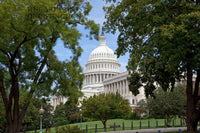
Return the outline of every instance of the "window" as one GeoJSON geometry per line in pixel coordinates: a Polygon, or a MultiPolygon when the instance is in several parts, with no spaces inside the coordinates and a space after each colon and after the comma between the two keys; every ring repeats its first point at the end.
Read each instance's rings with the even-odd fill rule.
{"type": "Polygon", "coordinates": [[[133,98],[132,100],[132,104],[135,104],[135,100],[133,98]]]}

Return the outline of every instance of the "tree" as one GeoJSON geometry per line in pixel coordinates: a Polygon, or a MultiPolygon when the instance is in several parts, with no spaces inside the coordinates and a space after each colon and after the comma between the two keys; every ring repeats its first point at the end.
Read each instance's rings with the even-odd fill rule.
{"type": "MultiPolygon", "coordinates": [[[[137,86],[144,85],[146,96],[153,96],[153,90],[155,90],[154,82],[157,82],[165,91],[169,90],[173,91],[173,87],[176,80],[181,78],[181,76],[185,77],[187,81],[187,85],[186,89],[187,95],[187,128],[188,132],[197,132],[197,124],[200,119],[200,110],[198,105],[199,97],[198,95],[200,78],[200,42],[199,33],[200,29],[199,25],[200,17],[200,13],[199,0],[194,1],[192,0],[154,0],[156,1],[148,0],[139,1],[135,0],[123,0],[105,8],[107,21],[105,24],[106,30],[114,33],[118,30],[120,33],[118,37],[118,42],[117,55],[119,56],[129,52],[130,54],[128,69],[134,73],[130,76],[135,78],[136,69],[139,72],[136,77],[137,81],[131,83],[142,83],[135,86],[131,84],[130,89],[135,95],[139,93],[137,86]],[[193,74],[197,75],[195,81],[194,86],[192,80],[193,74]]],[[[106,0],[110,2],[117,0],[106,0]]]]}
{"type": "Polygon", "coordinates": [[[55,126],[59,126],[69,124],[69,122],[66,116],[66,112],[65,114],[66,109],[64,105],[62,104],[61,104],[57,106],[54,112],[53,125],[55,126]]]}
{"type": "Polygon", "coordinates": [[[77,29],[77,25],[83,25],[86,29],[90,29],[90,38],[94,36],[97,40],[98,28],[94,21],[88,20],[87,16],[92,7],[87,0],[69,0],[65,1],[51,0],[52,1],[46,0],[41,1],[39,0],[15,0],[17,1],[10,0],[0,1],[0,18],[1,20],[0,25],[1,29],[0,36],[0,91],[5,109],[8,133],[18,133],[20,129],[20,125],[25,115],[27,109],[33,97],[48,96],[55,93],[58,93],[64,96],[73,95],[78,96],[81,88],[83,78],[83,74],[80,73],[82,70],[78,62],[78,58],[81,54],[82,50],[78,44],[78,39],[80,39],[81,35],[77,29]],[[71,58],[68,60],[62,62],[58,60],[53,49],[58,39],[63,40],[65,48],[72,51],[71,58]],[[24,105],[20,108],[19,103],[20,88],[25,88],[28,92],[24,101],[24,105]]]}
{"type": "Polygon", "coordinates": [[[101,94],[97,96],[95,94],[94,96],[87,99],[83,99],[81,108],[82,110],[81,114],[82,113],[84,117],[99,119],[105,127],[106,123],[107,120],[110,119],[118,117],[122,117],[129,114],[131,112],[131,108],[129,104],[128,100],[124,99],[119,93],[113,94],[115,93],[110,93],[108,94],[101,94]]]}
{"type": "Polygon", "coordinates": [[[186,116],[186,109],[185,111],[186,105],[186,95],[184,91],[185,90],[185,86],[178,85],[180,86],[175,87],[173,92],[167,92],[163,91],[160,87],[157,91],[156,89],[155,96],[156,97],[155,99],[150,97],[150,98],[147,99],[147,108],[149,111],[149,115],[155,117],[159,116],[160,117],[167,119],[167,123],[169,124],[169,121],[170,123],[172,117],[179,116],[179,117],[186,116]]]}

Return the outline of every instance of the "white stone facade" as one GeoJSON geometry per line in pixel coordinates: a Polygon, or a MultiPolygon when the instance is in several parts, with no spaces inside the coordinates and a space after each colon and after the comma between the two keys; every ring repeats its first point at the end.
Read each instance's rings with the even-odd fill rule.
{"type": "Polygon", "coordinates": [[[63,103],[67,102],[68,98],[61,96],[52,96],[50,101],[49,104],[53,106],[53,107],[55,111],[56,106],[61,104],[61,103],[65,104],[63,103]]]}
{"type": "Polygon", "coordinates": [[[123,97],[129,101],[130,105],[132,108],[136,107],[136,105],[140,100],[145,99],[145,96],[143,87],[139,88],[139,92],[141,92],[136,96],[135,97],[129,89],[129,83],[127,79],[129,77],[129,73],[127,72],[122,72],[124,73],[119,73],[119,74],[112,77],[104,80],[103,85],[104,83],[104,90],[106,94],[109,93],[115,93],[117,92],[123,97]]]}
{"type": "Polygon", "coordinates": [[[106,37],[102,34],[100,37],[100,42],[98,47],[91,52],[89,59],[86,65],[85,64],[86,69],[85,73],[84,71],[85,79],[83,85],[82,92],[83,92],[85,97],[89,97],[95,95],[93,94],[97,94],[104,93],[104,87],[103,82],[104,80],[113,76],[120,73],[120,65],[114,53],[106,44],[106,37]]]}

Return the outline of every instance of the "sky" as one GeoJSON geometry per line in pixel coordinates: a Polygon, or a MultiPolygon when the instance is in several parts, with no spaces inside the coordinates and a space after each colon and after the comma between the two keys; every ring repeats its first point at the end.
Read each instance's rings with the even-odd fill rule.
{"type": "MultiPolygon", "coordinates": [[[[85,70],[85,65],[87,62],[89,58],[90,53],[99,45],[99,41],[94,39],[92,40],[91,40],[88,38],[86,38],[86,34],[90,33],[89,32],[89,31],[84,29],[84,27],[80,27],[79,25],[78,29],[79,31],[82,35],[81,40],[80,38],[79,43],[83,50],[83,52],[79,60],[81,66],[82,66],[84,72],[85,70]]],[[[92,6],[93,7],[89,14],[88,18],[95,21],[95,23],[100,25],[100,31],[99,35],[101,33],[101,29],[103,25],[103,22],[106,21],[105,17],[105,13],[102,8],[102,7],[106,5],[105,0],[91,0],[90,3],[92,6]]],[[[69,57],[71,54],[71,52],[65,48],[63,46],[63,42],[60,40],[59,40],[55,43],[57,43],[56,47],[54,49],[59,60],[63,61],[67,59],[69,59],[69,57]]],[[[117,35],[118,37],[119,33],[114,34],[114,35],[111,33],[105,33],[106,38],[106,42],[107,46],[113,50],[115,53],[115,51],[117,48],[117,35]]],[[[126,56],[122,56],[118,58],[119,63],[121,64],[121,69],[120,67],[121,72],[125,72],[126,70],[126,66],[128,62],[128,54],[124,55],[126,56]]]]}

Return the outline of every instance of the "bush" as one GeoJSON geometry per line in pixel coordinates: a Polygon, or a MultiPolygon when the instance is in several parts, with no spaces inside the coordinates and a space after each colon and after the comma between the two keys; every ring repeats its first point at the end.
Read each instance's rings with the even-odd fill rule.
{"type": "Polygon", "coordinates": [[[124,119],[135,120],[141,119],[142,118],[135,113],[136,112],[131,112],[128,116],[124,117],[124,119]]]}
{"type": "Polygon", "coordinates": [[[81,130],[76,126],[71,126],[73,127],[67,126],[61,126],[63,127],[58,127],[60,128],[56,127],[56,133],[85,133],[85,130],[81,130]]]}

